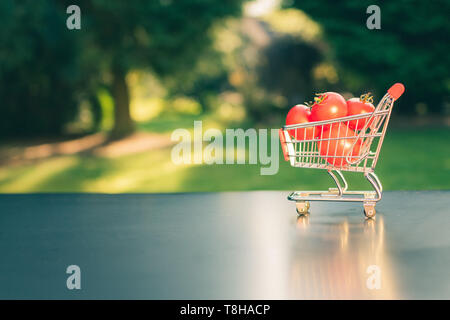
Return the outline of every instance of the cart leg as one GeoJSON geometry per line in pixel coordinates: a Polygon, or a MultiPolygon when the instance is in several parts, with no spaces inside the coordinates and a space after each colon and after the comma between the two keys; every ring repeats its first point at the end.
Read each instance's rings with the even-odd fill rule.
{"type": "Polygon", "coordinates": [[[338,175],[343,183],[344,184],[343,189],[344,192],[347,191],[348,187],[348,184],[346,180],[340,170],[335,170],[338,175]]]}
{"type": "Polygon", "coordinates": [[[377,176],[374,172],[369,172],[368,174],[372,176],[378,186],[378,187],[380,191],[381,194],[383,190],[383,188],[381,182],[377,176]]]}
{"type": "MultiPolygon", "coordinates": [[[[334,173],[330,170],[327,170],[328,174],[332,177],[336,185],[338,191],[338,195],[341,196],[342,196],[344,191],[346,191],[347,185],[347,184],[344,178],[343,180],[345,183],[344,188],[345,186],[345,189],[342,187],[339,180],[334,173]]],[[[340,171],[336,170],[337,173],[338,171],[338,175],[343,178],[342,173],[341,175],[340,171]]]]}
{"type": "Polygon", "coordinates": [[[382,187],[381,183],[378,178],[374,173],[373,173],[370,172],[365,174],[366,179],[370,182],[376,192],[377,196],[373,201],[376,202],[380,200],[381,200],[382,194],[382,187]]]}
{"type": "Polygon", "coordinates": [[[370,195],[365,195],[366,202],[365,200],[364,203],[364,213],[367,219],[368,218],[374,218],[376,214],[375,206],[378,201],[381,200],[382,194],[382,186],[380,181],[376,175],[376,174],[372,172],[368,172],[365,176],[366,178],[371,184],[375,190],[376,194],[376,197],[373,193],[370,195]]]}
{"type": "Polygon", "coordinates": [[[307,215],[309,211],[310,205],[309,201],[297,201],[296,204],[296,208],[298,215],[307,215]]]}

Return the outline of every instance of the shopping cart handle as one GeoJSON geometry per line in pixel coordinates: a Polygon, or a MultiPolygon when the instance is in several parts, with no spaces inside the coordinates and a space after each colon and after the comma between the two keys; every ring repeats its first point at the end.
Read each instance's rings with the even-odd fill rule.
{"type": "Polygon", "coordinates": [[[404,93],[405,89],[404,85],[400,83],[397,83],[390,87],[390,88],[388,91],[389,95],[393,97],[394,100],[396,100],[404,93]]]}
{"type": "Polygon", "coordinates": [[[282,149],[282,150],[284,157],[285,161],[289,161],[288,147],[287,146],[285,137],[283,129],[279,129],[279,136],[282,149]]]}

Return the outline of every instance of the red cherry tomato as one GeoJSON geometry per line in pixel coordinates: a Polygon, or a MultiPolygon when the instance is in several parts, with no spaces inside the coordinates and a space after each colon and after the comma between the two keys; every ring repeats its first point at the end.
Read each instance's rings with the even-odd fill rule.
{"type": "Polygon", "coordinates": [[[347,104],[344,98],[340,94],[333,92],[326,92],[315,98],[315,102],[312,107],[311,114],[311,121],[317,121],[328,120],[347,116],[347,104]]]}
{"type": "MultiPolygon", "coordinates": [[[[371,102],[373,98],[366,94],[358,98],[352,98],[347,101],[348,116],[362,114],[371,113],[376,109],[371,102]]],[[[354,130],[362,130],[368,118],[362,118],[364,119],[353,120],[348,122],[349,127],[354,130]]],[[[373,119],[370,122],[367,127],[369,127],[373,119]]]]}
{"type": "MultiPolygon", "coordinates": [[[[287,115],[286,120],[286,125],[301,124],[310,122],[310,117],[311,113],[310,108],[304,105],[299,104],[291,108],[287,115]]],[[[292,129],[288,131],[291,136],[298,140],[310,140],[320,135],[320,131],[318,127],[309,127],[305,128],[292,129]]]]}
{"type": "Polygon", "coordinates": [[[344,166],[348,164],[346,157],[348,153],[352,148],[350,160],[355,161],[360,154],[361,140],[358,140],[353,148],[352,147],[357,135],[354,131],[347,127],[345,124],[340,123],[338,124],[334,124],[324,131],[320,138],[321,139],[326,139],[341,138],[336,140],[329,140],[319,141],[318,144],[319,152],[322,157],[326,157],[327,162],[337,167],[344,166]],[[334,158],[336,157],[343,157],[341,158],[334,158]]]}

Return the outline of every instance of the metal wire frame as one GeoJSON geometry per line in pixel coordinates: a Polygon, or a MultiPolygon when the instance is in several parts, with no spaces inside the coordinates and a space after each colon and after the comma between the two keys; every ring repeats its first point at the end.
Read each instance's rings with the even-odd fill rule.
{"type": "Polygon", "coordinates": [[[285,159],[290,161],[291,165],[295,167],[326,169],[336,184],[336,188],[330,188],[326,191],[294,191],[288,196],[289,200],[296,201],[297,211],[300,215],[309,211],[309,201],[330,201],[363,202],[366,217],[371,218],[375,216],[375,205],[382,197],[383,186],[374,172],[386,132],[392,109],[395,100],[402,95],[405,87],[401,84],[396,84],[391,87],[372,113],[351,116],[330,120],[284,126],[280,131],[280,138],[285,159]],[[348,184],[341,171],[362,172],[373,188],[373,191],[348,191],[348,184]],[[356,121],[354,135],[349,135],[348,125],[343,127],[345,131],[341,136],[340,124],[347,124],[351,121],[356,121]],[[337,155],[337,148],[339,140],[349,145],[348,151],[344,154],[337,155]],[[338,126],[338,137],[324,137],[324,128],[332,130],[334,126],[338,126]],[[326,143],[326,152],[320,151],[319,147],[322,143],[326,143]],[[336,141],[334,150],[329,150],[332,140],[336,141]],[[358,131],[358,124],[365,119],[363,127],[358,131]],[[307,128],[314,130],[307,138],[307,128]],[[320,130],[320,137],[315,137],[316,130],[320,130]],[[303,132],[303,137],[297,137],[298,131],[303,132]],[[356,148],[357,143],[360,149],[356,148]],[[293,132],[293,137],[289,134],[293,132]]]}
{"type": "Polygon", "coordinates": [[[344,117],[336,119],[284,126],[283,132],[288,151],[288,155],[291,165],[296,167],[361,172],[373,172],[377,162],[386,131],[390,116],[394,99],[386,94],[372,113],[344,117]],[[335,150],[330,150],[330,145],[329,141],[337,141],[341,140],[351,145],[346,154],[339,154],[337,148],[339,143],[335,143],[335,150]],[[347,124],[351,121],[356,121],[356,128],[361,120],[365,120],[364,126],[353,135],[349,135],[349,130],[348,126],[340,127],[341,124],[347,124]],[[328,128],[331,130],[338,126],[339,137],[324,137],[324,129],[328,128]],[[320,136],[316,138],[309,138],[306,136],[308,128],[313,130],[313,134],[320,129],[320,136]],[[327,148],[327,152],[321,155],[319,151],[319,146],[324,142],[327,148]],[[298,129],[303,129],[304,137],[296,137],[298,129]],[[360,145],[358,154],[353,154],[356,144],[360,145]],[[292,138],[290,132],[295,132],[292,138]],[[341,127],[343,129],[341,138],[341,127]]]}

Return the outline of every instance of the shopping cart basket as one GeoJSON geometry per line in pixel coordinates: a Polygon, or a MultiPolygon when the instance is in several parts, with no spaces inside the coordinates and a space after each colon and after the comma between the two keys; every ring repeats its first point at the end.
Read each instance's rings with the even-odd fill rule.
{"type": "Polygon", "coordinates": [[[376,215],[375,205],[382,197],[382,184],[374,172],[379,156],[394,102],[404,93],[404,86],[400,83],[396,83],[391,87],[372,113],[348,116],[336,119],[291,125],[287,125],[280,129],[280,140],[285,160],[290,162],[292,167],[306,168],[325,169],[335,182],[337,188],[330,188],[326,191],[294,191],[288,196],[288,200],[295,201],[298,214],[307,214],[310,206],[309,201],[330,201],[363,202],[365,216],[370,219],[376,215]],[[348,191],[348,185],[341,171],[361,172],[373,187],[374,191],[348,191]],[[351,130],[341,124],[347,124],[351,121],[356,122],[356,129],[359,123],[365,123],[360,130],[351,130]],[[313,138],[306,134],[308,128],[313,128],[314,132],[319,129],[320,134],[313,138]],[[299,132],[303,132],[303,136],[297,136],[299,132]],[[334,136],[331,132],[337,132],[334,136]],[[346,148],[340,148],[343,144],[346,148]]]}

